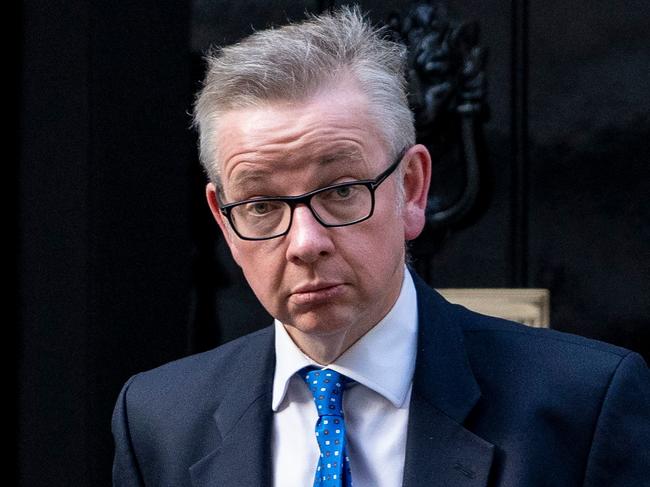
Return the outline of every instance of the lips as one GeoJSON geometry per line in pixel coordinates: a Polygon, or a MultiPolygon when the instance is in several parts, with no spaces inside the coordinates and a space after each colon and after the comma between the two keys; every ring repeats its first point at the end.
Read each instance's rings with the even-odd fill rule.
{"type": "Polygon", "coordinates": [[[296,288],[291,292],[289,299],[291,302],[297,305],[307,305],[324,304],[342,295],[344,291],[344,285],[339,283],[324,283],[318,283],[303,285],[296,288]]]}

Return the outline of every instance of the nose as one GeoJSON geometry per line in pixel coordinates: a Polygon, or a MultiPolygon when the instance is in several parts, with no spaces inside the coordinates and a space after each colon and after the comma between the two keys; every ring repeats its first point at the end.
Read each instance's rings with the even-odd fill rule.
{"type": "Polygon", "coordinates": [[[294,209],[293,218],[290,230],[286,237],[288,240],[288,246],[286,252],[287,260],[296,264],[304,263],[311,264],[315,262],[319,259],[331,254],[334,250],[334,245],[331,239],[331,230],[321,225],[315,218],[308,207],[301,204],[294,209]]]}

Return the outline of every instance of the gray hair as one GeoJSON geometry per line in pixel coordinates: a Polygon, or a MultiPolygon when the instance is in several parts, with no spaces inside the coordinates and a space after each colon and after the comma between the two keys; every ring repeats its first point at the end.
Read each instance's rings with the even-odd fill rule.
{"type": "Polygon", "coordinates": [[[204,84],[196,99],[194,113],[194,124],[198,127],[201,163],[211,181],[220,186],[219,168],[220,164],[219,149],[216,144],[220,116],[229,111],[258,106],[276,101],[304,101],[324,86],[344,76],[352,75],[369,101],[369,115],[394,158],[405,148],[415,144],[415,133],[413,115],[408,105],[404,72],[406,57],[406,48],[383,37],[383,29],[373,27],[357,8],[344,7],[334,12],[312,16],[303,22],[254,33],[237,44],[212,50],[206,57],[208,66],[204,84]]]}

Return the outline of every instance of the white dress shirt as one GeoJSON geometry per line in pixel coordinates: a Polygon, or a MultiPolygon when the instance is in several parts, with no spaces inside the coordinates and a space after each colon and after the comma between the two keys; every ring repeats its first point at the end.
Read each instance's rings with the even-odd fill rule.
{"type": "MultiPolygon", "coordinates": [[[[345,390],[343,404],[347,441],[346,450],[350,459],[352,478],[355,487],[396,487],[402,485],[409,406],[417,345],[417,301],[415,288],[409,272],[405,270],[401,292],[394,306],[380,322],[328,367],[354,380],[345,390]]],[[[272,407],[274,412],[272,436],[273,481],[275,487],[311,487],[319,457],[319,450],[314,431],[318,417],[312,395],[297,372],[304,367],[312,365],[321,367],[303,353],[294,343],[281,323],[276,320],[275,325],[276,366],[273,387],[272,407]]]]}

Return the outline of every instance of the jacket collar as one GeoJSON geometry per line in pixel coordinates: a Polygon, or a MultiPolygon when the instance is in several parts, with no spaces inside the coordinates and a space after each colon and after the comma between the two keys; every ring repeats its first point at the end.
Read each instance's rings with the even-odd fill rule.
{"type": "Polygon", "coordinates": [[[413,273],[418,299],[418,319],[419,323],[418,344],[414,382],[414,390],[420,393],[425,400],[457,422],[461,424],[482,395],[472,372],[465,348],[463,335],[459,322],[459,315],[455,306],[451,305],[437,293],[433,291],[417,276],[413,273]]]}

